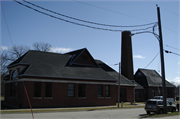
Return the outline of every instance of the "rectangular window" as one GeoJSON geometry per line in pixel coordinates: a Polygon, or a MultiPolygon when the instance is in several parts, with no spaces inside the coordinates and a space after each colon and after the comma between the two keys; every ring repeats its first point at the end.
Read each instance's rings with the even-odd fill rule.
{"type": "Polygon", "coordinates": [[[155,96],[159,95],[158,94],[157,90],[152,90],[152,98],[155,96]]]}
{"type": "Polygon", "coordinates": [[[120,97],[122,98],[126,98],[126,89],[122,88],[121,90],[120,88],[120,97]]]}
{"type": "Polygon", "coordinates": [[[141,98],[141,91],[137,91],[136,93],[136,97],[139,98],[141,98]]]}
{"type": "Polygon", "coordinates": [[[108,85],[106,85],[106,97],[110,97],[110,86],[108,85]]]}
{"type": "Polygon", "coordinates": [[[98,85],[98,97],[103,97],[103,85],[98,85]]]}
{"type": "Polygon", "coordinates": [[[79,84],[79,97],[85,97],[85,84],[79,84]]]}
{"type": "Polygon", "coordinates": [[[34,97],[41,97],[41,82],[34,82],[34,97]]]}
{"type": "Polygon", "coordinates": [[[11,83],[10,86],[10,97],[17,97],[17,82],[13,83],[11,83]]]}
{"type": "Polygon", "coordinates": [[[74,84],[68,84],[68,97],[74,97],[74,84]]]}
{"type": "Polygon", "coordinates": [[[167,97],[171,98],[172,96],[173,98],[172,94],[172,90],[170,89],[166,90],[168,91],[167,97]]]}
{"type": "Polygon", "coordinates": [[[52,83],[50,82],[46,82],[45,85],[45,97],[52,97],[52,83]]]}

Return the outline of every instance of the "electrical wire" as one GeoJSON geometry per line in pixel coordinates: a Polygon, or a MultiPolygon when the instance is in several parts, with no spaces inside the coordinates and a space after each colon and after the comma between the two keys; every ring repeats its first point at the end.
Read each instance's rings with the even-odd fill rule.
{"type": "Polygon", "coordinates": [[[164,50],[166,53],[170,53],[180,56],[180,54],[175,53],[170,51],[164,50]]]}
{"type": "Polygon", "coordinates": [[[138,27],[150,25],[158,23],[156,22],[155,22],[147,24],[138,25],[126,26],[113,25],[109,25],[105,24],[97,23],[89,21],[87,21],[79,19],[65,15],[58,13],[48,9],[42,7],[27,1],[23,0],[25,2],[34,6],[42,9],[53,13],[61,16],[66,17],[71,19],[76,20],[83,22],[94,24],[99,25],[113,27],[138,27]]]}
{"type": "MultiPolygon", "coordinates": [[[[179,17],[180,17],[180,15],[177,14],[164,7],[161,6],[161,8],[162,8],[166,10],[179,17]]],[[[144,0],[146,1],[156,5],[157,4],[153,2],[148,0],[144,0]]]]}
{"type": "MultiPolygon", "coordinates": [[[[108,9],[101,7],[90,4],[86,3],[81,1],[73,0],[74,1],[84,4],[94,7],[108,11],[119,14],[130,17],[144,21],[146,21],[151,22],[149,20],[143,19],[136,17],[132,16],[122,13],[108,9]]],[[[179,33],[172,30],[164,26],[161,26],[164,28],[170,31],[175,33],[176,34],[180,35],[179,33]]],[[[155,4],[154,2],[153,4],[155,4]]],[[[170,11],[170,10],[169,9],[169,11],[170,11]]]]}
{"type": "MultiPolygon", "coordinates": [[[[172,30],[167,27],[162,25],[162,27],[166,29],[179,35],[180,35],[178,32],[172,30]]],[[[174,15],[178,15],[176,16],[180,17],[179,15],[161,6],[162,8],[174,14],[174,15]]],[[[157,5],[157,4],[151,1],[147,0],[144,0],[152,4],[157,5]]]]}
{"type": "Polygon", "coordinates": [[[115,13],[119,14],[133,18],[138,19],[142,21],[150,22],[151,21],[147,20],[133,16],[122,13],[115,11],[105,8],[97,6],[90,4],[80,1],[77,0],[73,0],[73,1],[81,3],[87,5],[101,9],[115,13]]]}
{"type": "MultiPolygon", "coordinates": [[[[14,1],[21,5],[22,5],[33,10],[35,10],[35,11],[43,14],[51,17],[54,18],[64,21],[70,23],[77,25],[78,25],[91,28],[95,29],[104,30],[116,32],[121,32],[125,30],[118,30],[108,29],[96,27],[82,24],[74,22],[60,18],[49,14],[43,12],[33,8],[29,6],[15,0],[12,1],[14,1]]],[[[146,30],[150,28],[153,28],[153,26],[145,28],[141,29],[129,30],[127,31],[133,31],[146,30]]]]}
{"type": "Polygon", "coordinates": [[[2,10],[4,18],[5,18],[6,25],[8,30],[9,37],[10,37],[11,44],[13,47],[13,43],[10,32],[6,18],[3,7],[2,2],[1,4],[2,10]]]}
{"type": "Polygon", "coordinates": [[[168,47],[178,50],[180,50],[180,49],[172,47],[173,46],[166,45],[166,47],[168,47]]]}
{"type": "Polygon", "coordinates": [[[146,68],[152,63],[157,56],[158,56],[159,52],[158,52],[151,62],[144,68],[146,68]]]}

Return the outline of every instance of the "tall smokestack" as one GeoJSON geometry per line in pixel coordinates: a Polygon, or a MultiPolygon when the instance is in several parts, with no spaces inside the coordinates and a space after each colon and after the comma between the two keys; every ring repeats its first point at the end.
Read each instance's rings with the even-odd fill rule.
{"type": "Polygon", "coordinates": [[[134,80],[134,75],[133,77],[134,73],[133,68],[133,64],[132,49],[132,44],[130,34],[132,33],[129,31],[123,31],[122,34],[122,41],[121,46],[122,44],[121,49],[121,74],[130,80],[134,80]]]}

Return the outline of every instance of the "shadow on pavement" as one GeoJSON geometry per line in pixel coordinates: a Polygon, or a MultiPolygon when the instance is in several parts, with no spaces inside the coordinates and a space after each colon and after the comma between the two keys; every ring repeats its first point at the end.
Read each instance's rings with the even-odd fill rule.
{"type": "Polygon", "coordinates": [[[149,118],[155,114],[140,114],[139,117],[139,119],[144,118],[149,118]]]}

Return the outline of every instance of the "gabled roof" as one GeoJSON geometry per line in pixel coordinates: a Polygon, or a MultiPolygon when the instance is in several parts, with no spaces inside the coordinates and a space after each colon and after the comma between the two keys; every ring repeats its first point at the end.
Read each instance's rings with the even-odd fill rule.
{"type": "MultiPolygon", "coordinates": [[[[138,70],[135,75],[135,78],[136,82],[140,83],[140,85],[145,86],[151,86],[158,87],[162,87],[162,78],[155,70],[145,69],[138,69],[138,70]],[[141,82],[139,79],[137,78],[141,78],[141,82]],[[142,78],[140,77],[144,77],[144,79],[142,78]]],[[[170,83],[166,80],[166,87],[175,87],[174,85],[170,83]]]]}
{"type": "Polygon", "coordinates": [[[142,86],[136,82],[135,81],[136,86],[135,89],[144,89],[143,86],[142,86]]]}
{"type": "Polygon", "coordinates": [[[116,79],[107,73],[102,69],[98,67],[78,66],[72,66],[68,65],[67,67],[67,63],[71,60],[72,56],[73,53],[78,54],[83,50],[82,48],[82,50],[78,50],[70,53],[63,54],[46,52],[37,51],[31,50],[29,51],[23,56],[17,60],[19,62],[14,62],[9,66],[17,64],[15,63],[24,64],[29,64],[29,66],[24,70],[23,71],[21,75],[28,76],[35,76],[40,77],[38,76],[47,77],[53,77],[77,79],[87,79],[105,80],[117,81],[116,79]]]}
{"type": "MultiPolygon", "coordinates": [[[[117,72],[113,69],[103,62],[99,60],[95,60],[96,62],[99,66],[100,67],[109,74],[116,79],[119,80],[119,73],[117,72]]],[[[120,85],[133,86],[137,86],[133,83],[128,79],[122,75],[120,75],[120,85]]]]}
{"type": "Polygon", "coordinates": [[[78,65],[85,66],[98,67],[98,66],[95,61],[94,59],[86,48],[84,48],[82,49],[66,53],[67,54],[72,55],[72,56],[68,64],[72,66],[77,66],[78,65]],[[85,58],[85,60],[81,60],[84,59],[85,58]]]}

